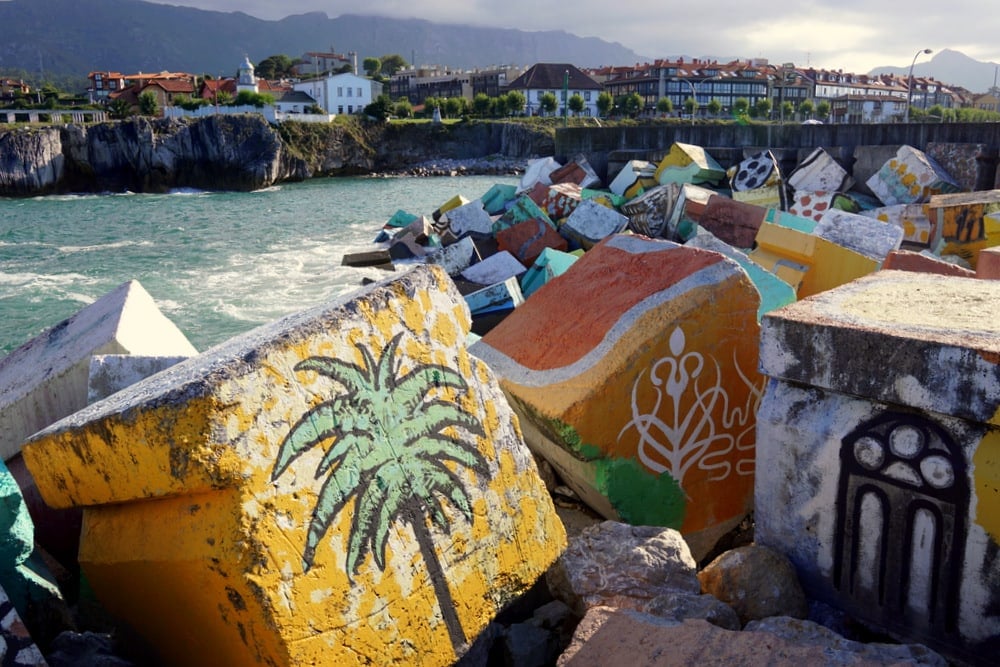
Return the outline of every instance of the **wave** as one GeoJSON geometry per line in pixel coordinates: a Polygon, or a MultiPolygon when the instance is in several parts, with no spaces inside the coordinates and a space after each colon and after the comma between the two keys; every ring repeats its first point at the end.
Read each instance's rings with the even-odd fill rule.
{"type": "Polygon", "coordinates": [[[104,244],[96,244],[81,246],[60,246],[56,249],[63,253],[67,254],[91,252],[118,249],[128,247],[149,247],[155,245],[150,241],[145,240],[141,241],[124,241],[112,242],[104,244]]]}

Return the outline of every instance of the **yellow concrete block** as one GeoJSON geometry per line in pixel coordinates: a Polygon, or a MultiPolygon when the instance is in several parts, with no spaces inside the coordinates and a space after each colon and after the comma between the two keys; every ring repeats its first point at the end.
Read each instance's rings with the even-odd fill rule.
{"type": "Polygon", "coordinates": [[[86,506],[79,560],[101,603],[148,639],[166,664],[243,665],[452,664],[503,606],[532,586],[565,547],[565,534],[511,411],[491,371],[464,348],[470,325],[467,306],[443,269],[422,266],[345,298],[260,328],[101,401],[35,435],[23,454],[45,500],[55,506],[86,506]]]}
{"type": "Polygon", "coordinates": [[[765,222],[761,227],[756,238],[757,247],[748,255],[751,259],[795,288],[799,299],[822,292],[878,270],[880,264],[875,260],[822,238],[791,228],[765,222]]]}

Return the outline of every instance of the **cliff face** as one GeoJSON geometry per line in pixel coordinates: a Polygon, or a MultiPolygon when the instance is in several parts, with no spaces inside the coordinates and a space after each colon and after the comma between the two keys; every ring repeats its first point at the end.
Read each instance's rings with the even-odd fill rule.
{"type": "Polygon", "coordinates": [[[251,191],[281,182],[323,175],[357,174],[403,169],[418,162],[442,158],[467,159],[499,154],[517,159],[551,154],[555,144],[550,134],[510,123],[473,123],[453,125],[335,124],[314,126],[289,122],[276,129],[257,115],[222,115],[198,119],[133,119],[90,126],[71,125],[0,132],[0,196],[28,196],[72,192],[162,192],[176,188],[251,191]]]}

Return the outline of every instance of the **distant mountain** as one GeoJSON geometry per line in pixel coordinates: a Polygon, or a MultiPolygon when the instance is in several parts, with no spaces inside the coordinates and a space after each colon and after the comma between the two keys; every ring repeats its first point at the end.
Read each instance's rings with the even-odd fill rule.
{"type": "MultiPolygon", "coordinates": [[[[943,83],[962,87],[974,93],[984,93],[999,82],[1000,64],[993,62],[984,62],[975,60],[958,51],[948,49],[944,49],[927,60],[915,63],[913,70],[914,76],[931,77],[943,83]]],[[[909,65],[903,68],[886,66],[873,69],[869,74],[881,74],[886,73],[907,76],[909,72],[909,65]]]]}
{"type": "Polygon", "coordinates": [[[302,14],[268,22],[240,12],[227,13],[130,0],[0,0],[0,69],[85,78],[90,71],[153,72],[164,70],[233,75],[246,55],[255,63],[277,53],[297,57],[308,51],[358,52],[359,64],[365,57],[398,54],[409,62],[469,68],[503,64],[529,66],[538,62],[571,62],[581,67],[634,63],[645,59],[620,44],[593,38],[583,38],[561,31],[527,31],[438,24],[427,21],[353,15],[329,18],[323,13],[302,14]]]}

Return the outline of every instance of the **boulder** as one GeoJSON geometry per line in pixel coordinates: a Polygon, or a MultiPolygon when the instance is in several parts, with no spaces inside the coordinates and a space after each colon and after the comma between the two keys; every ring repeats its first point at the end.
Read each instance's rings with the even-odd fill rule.
{"type": "Polygon", "coordinates": [[[772,616],[788,616],[796,618],[807,618],[808,607],[805,595],[790,560],[778,551],[757,545],[749,545],[724,552],[697,574],[703,591],[726,603],[734,609],[743,625],[752,620],[758,620],[772,616]]]}

